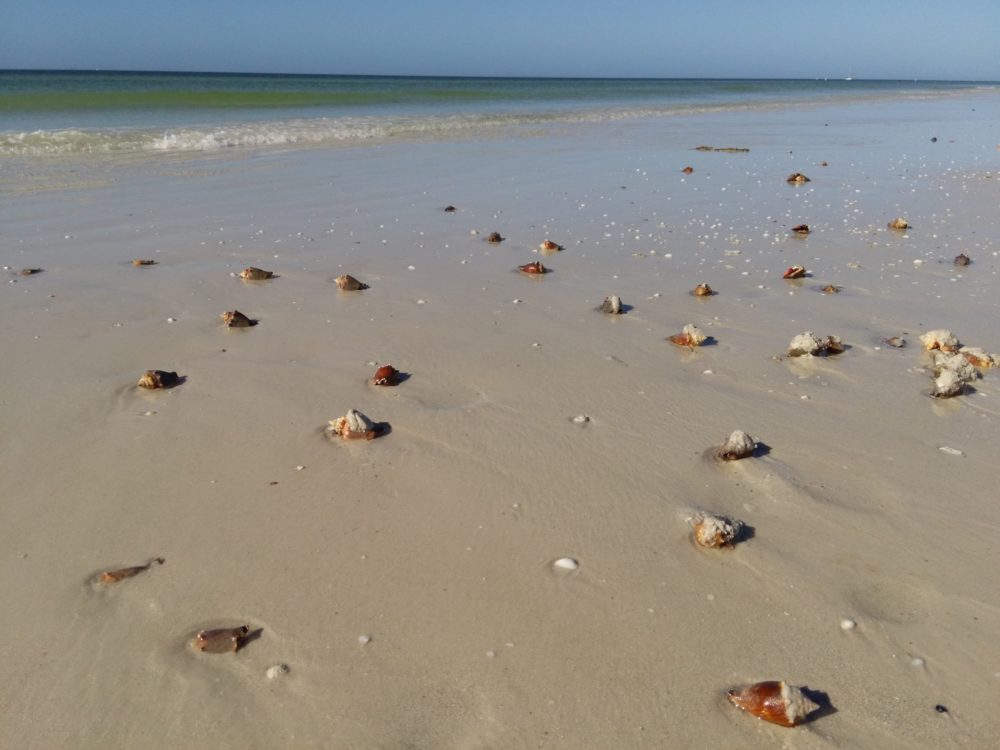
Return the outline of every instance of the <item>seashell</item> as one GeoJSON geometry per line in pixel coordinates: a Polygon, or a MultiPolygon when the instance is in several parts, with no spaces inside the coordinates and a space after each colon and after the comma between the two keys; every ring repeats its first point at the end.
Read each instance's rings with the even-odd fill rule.
{"type": "Polygon", "coordinates": [[[705,297],[714,295],[716,292],[706,283],[701,283],[692,290],[692,294],[697,297],[705,297]]]}
{"type": "Polygon", "coordinates": [[[692,167],[691,166],[687,166],[681,170],[684,174],[692,174],[694,171],[692,167]]]}
{"type": "Polygon", "coordinates": [[[216,653],[237,652],[250,632],[248,624],[233,628],[224,628],[203,630],[197,633],[193,640],[194,647],[201,651],[208,653],[216,653]]]}
{"type": "Polygon", "coordinates": [[[801,224],[792,228],[791,231],[798,234],[803,235],[808,235],[811,230],[807,224],[801,224]]]}
{"type": "Polygon", "coordinates": [[[370,440],[378,436],[381,431],[367,416],[351,408],[345,416],[330,421],[325,431],[328,437],[338,436],[345,440],[370,440]]]}
{"type": "Polygon", "coordinates": [[[622,307],[622,303],[620,297],[616,295],[606,297],[599,309],[603,312],[610,314],[620,314],[623,312],[622,307]]]}
{"type": "Polygon", "coordinates": [[[240,327],[251,327],[256,325],[257,321],[249,318],[245,315],[237,310],[222,312],[221,317],[225,326],[229,328],[240,327]]]}
{"type": "Polygon", "coordinates": [[[710,549],[733,548],[737,539],[742,531],[744,526],[743,522],[723,516],[706,513],[699,513],[690,520],[694,527],[693,535],[695,542],[701,547],[710,549]]]}
{"type": "Polygon", "coordinates": [[[161,565],[165,563],[165,559],[160,557],[150,559],[145,565],[128,567],[115,570],[102,572],[97,578],[97,582],[104,584],[109,584],[116,583],[135,576],[147,570],[155,564],[161,565]]]}
{"type": "Polygon", "coordinates": [[[789,345],[788,352],[788,356],[795,357],[807,355],[815,355],[819,353],[822,347],[822,340],[811,332],[807,331],[797,335],[792,340],[789,345]]]}
{"type": "Polygon", "coordinates": [[[934,353],[933,370],[936,375],[945,370],[949,370],[953,371],[965,382],[971,382],[979,378],[979,373],[967,357],[960,352],[956,353],[946,353],[938,351],[934,353]]]}
{"type": "Polygon", "coordinates": [[[132,259],[132,265],[138,267],[156,265],[157,261],[150,259],[137,259],[132,259]]]}
{"type": "Polygon", "coordinates": [[[957,352],[961,345],[959,341],[950,330],[942,329],[936,329],[923,334],[920,338],[923,348],[928,351],[938,349],[945,352],[957,352]]]}
{"type": "Polygon", "coordinates": [[[454,212],[458,209],[453,205],[449,205],[444,208],[444,212],[454,212]]]}
{"type": "Polygon", "coordinates": [[[840,292],[842,288],[838,286],[831,284],[827,284],[821,288],[821,292],[828,294],[836,294],[840,292]]]}
{"type": "Polygon", "coordinates": [[[568,557],[562,557],[555,560],[552,564],[554,568],[567,571],[576,571],[579,567],[579,563],[576,559],[568,557]]]}
{"type": "Polygon", "coordinates": [[[957,266],[967,266],[971,263],[971,259],[963,253],[962,253],[955,257],[953,263],[957,266]]]}
{"type": "Polygon", "coordinates": [[[708,338],[702,331],[692,324],[686,324],[682,330],[682,332],[668,337],[668,340],[677,345],[694,348],[702,345],[708,338]]]}
{"type": "Polygon", "coordinates": [[[733,705],[766,721],[788,727],[793,727],[803,723],[811,712],[819,708],[817,704],[805,695],[802,690],[783,681],[766,681],[727,691],[726,696],[733,705]]]}
{"type": "Polygon", "coordinates": [[[539,250],[549,253],[552,252],[558,252],[564,250],[564,247],[550,240],[546,239],[539,246],[539,250]]]}
{"type": "Polygon", "coordinates": [[[825,167],[829,166],[827,161],[824,160],[819,163],[819,166],[824,167],[825,167]]]}
{"type": "Polygon", "coordinates": [[[802,184],[811,181],[807,176],[801,173],[793,173],[788,177],[786,181],[790,184],[802,184]]]}
{"type": "Polygon", "coordinates": [[[385,365],[378,368],[373,375],[371,382],[373,385],[390,386],[394,386],[398,384],[399,380],[399,371],[390,365],[385,365]]]}
{"type": "Polygon", "coordinates": [[[978,347],[963,347],[959,348],[959,353],[972,365],[978,368],[988,368],[1000,366],[1000,355],[992,354],[978,347]]]}
{"type": "Polygon", "coordinates": [[[368,289],[370,285],[361,282],[352,276],[345,274],[335,278],[334,281],[341,290],[346,291],[358,291],[368,289]]]}
{"type": "Polygon", "coordinates": [[[741,430],[734,430],[724,444],[719,447],[716,455],[721,459],[727,461],[737,460],[751,456],[758,445],[753,438],[741,430]]]}
{"type": "Polygon", "coordinates": [[[905,218],[901,217],[897,217],[890,221],[887,225],[888,229],[899,230],[906,230],[910,228],[910,226],[905,218]]]}
{"type": "Polygon", "coordinates": [[[894,336],[892,337],[888,337],[883,340],[884,343],[895,348],[902,348],[906,346],[906,340],[898,336],[894,336]]]}
{"type": "Polygon", "coordinates": [[[497,232],[492,232],[487,236],[486,241],[490,243],[496,244],[501,242],[506,239],[497,232]]]}
{"type": "Polygon", "coordinates": [[[138,386],[147,389],[166,389],[171,388],[177,385],[181,382],[180,378],[176,372],[172,372],[157,370],[147,370],[138,382],[138,386]]]}
{"type": "Polygon", "coordinates": [[[942,369],[935,379],[931,395],[936,398],[950,398],[961,394],[965,391],[966,380],[959,375],[959,373],[951,369],[942,369]]]}
{"type": "Polygon", "coordinates": [[[270,279],[274,277],[274,272],[267,271],[254,267],[247,267],[238,275],[245,280],[253,280],[253,281],[270,279]]]}
{"type": "Polygon", "coordinates": [[[796,279],[805,277],[807,273],[806,268],[798,264],[790,267],[784,272],[783,277],[785,279],[796,279]]]}
{"type": "Polygon", "coordinates": [[[539,261],[534,262],[519,266],[518,269],[522,272],[529,274],[544,274],[550,271],[539,261]]]}
{"type": "Polygon", "coordinates": [[[29,276],[38,274],[43,272],[43,269],[39,268],[25,268],[20,270],[19,274],[22,276],[29,276]]]}

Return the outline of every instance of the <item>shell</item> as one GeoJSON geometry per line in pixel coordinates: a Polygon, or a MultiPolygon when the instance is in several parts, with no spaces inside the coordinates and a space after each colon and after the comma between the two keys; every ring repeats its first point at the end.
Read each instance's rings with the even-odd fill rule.
{"type": "Polygon", "coordinates": [[[335,278],[334,281],[341,290],[346,291],[358,291],[368,289],[370,285],[361,282],[352,276],[345,274],[335,278]]]}
{"type": "Polygon", "coordinates": [[[953,263],[957,266],[967,266],[971,263],[971,259],[963,253],[962,253],[955,257],[953,263]]]}
{"type": "Polygon", "coordinates": [[[694,528],[693,535],[694,541],[701,547],[710,549],[733,548],[737,539],[742,531],[744,526],[743,522],[723,516],[707,513],[700,513],[691,519],[694,528]]]}
{"type": "Polygon", "coordinates": [[[449,205],[444,208],[444,212],[454,212],[458,209],[453,205],[449,205]]]}
{"type": "Polygon", "coordinates": [[[702,331],[692,324],[686,324],[680,333],[670,336],[666,339],[679,346],[696,347],[701,346],[708,338],[702,331]]]}
{"type": "Polygon", "coordinates": [[[964,393],[966,381],[955,371],[950,369],[944,369],[939,373],[935,379],[933,388],[930,394],[935,398],[950,398],[964,393]]]}
{"type": "Polygon", "coordinates": [[[938,349],[945,352],[953,352],[958,351],[961,345],[958,339],[951,331],[944,329],[936,329],[923,334],[920,338],[923,348],[928,351],[938,349]]]}
{"type": "Polygon", "coordinates": [[[611,295],[605,299],[599,309],[604,313],[613,314],[620,314],[623,312],[622,307],[622,302],[619,296],[615,295],[611,295]]]}
{"type": "Polygon", "coordinates": [[[274,277],[274,272],[267,271],[254,267],[247,267],[238,275],[245,280],[253,280],[253,281],[270,279],[274,277]]]}
{"type": "Polygon", "coordinates": [[[378,368],[375,372],[371,380],[372,385],[389,386],[397,385],[399,381],[399,371],[391,365],[385,365],[378,368]]]}
{"type": "Polygon", "coordinates": [[[831,284],[827,284],[821,288],[821,292],[828,294],[836,294],[840,292],[842,288],[838,286],[831,284]]]}
{"type": "Polygon", "coordinates": [[[894,336],[883,339],[884,343],[895,348],[904,348],[906,345],[906,340],[901,337],[897,336],[894,336]]]}
{"type": "Polygon", "coordinates": [[[822,355],[827,356],[842,353],[845,349],[844,344],[838,336],[831,335],[823,339],[808,331],[800,334],[793,338],[789,345],[788,356],[795,357],[807,355],[818,356],[822,355]]]}
{"type": "Polygon", "coordinates": [[[693,167],[687,166],[681,170],[684,174],[692,174],[694,171],[693,167]]]}
{"type": "Polygon", "coordinates": [[[529,263],[518,267],[519,271],[529,274],[536,274],[540,275],[550,272],[540,261],[529,263]]]}
{"type": "Polygon", "coordinates": [[[325,431],[329,437],[338,436],[345,440],[370,440],[378,436],[380,431],[368,417],[352,408],[345,416],[330,421],[325,431]]]}
{"type": "Polygon", "coordinates": [[[722,446],[720,446],[717,452],[717,456],[721,459],[727,461],[737,460],[752,456],[757,446],[757,442],[750,436],[741,430],[734,430],[722,446]]]}
{"type": "Polygon", "coordinates": [[[256,325],[257,321],[249,318],[245,315],[237,310],[222,312],[221,317],[225,326],[230,328],[239,327],[251,327],[256,325]]]}
{"type": "Polygon", "coordinates": [[[811,231],[809,226],[806,224],[801,224],[792,228],[792,232],[803,235],[808,235],[811,231]]]}
{"type": "Polygon", "coordinates": [[[898,217],[888,222],[887,227],[894,230],[906,230],[910,228],[910,226],[905,218],[901,217],[898,217]]]}
{"type": "Polygon", "coordinates": [[[786,181],[790,184],[802,184],[811,181],[807,176],[801,173],[793,173],[788,177],[786,181]]]}
{"type": "Polygon", "coordinates": [[[201,651],[208,653],[218,653],[237,652],[249,633],[250,629],[248,624],[233,628],[224,628],[203,630],[197,633],[193,640],[194,647],[201,651]]]}
{"type": "Polygon", "coordinates": [[[715,291],[706,283],[701,283],[692,290],[692,294],[697,297],[705,297],[714,295],[715,291]]]}
{"type": "Polygon", "coordinates": [[[565,248],[550,240],[546,239],[539,246],[539,250],[546,253],[557,252],[561,251],[565,248]]]}
{"type": "Polygon", "coordinates": [[[787,727],[793,727],[803,723],[811,712],[820,707],[799,689],[783,681],[765,681],[727,691],[726,696],[733,705],[764,720],[787,727]]]}
{"type": "Polygon", "coordinates": [[[486,241],[490,243],[496,244],[501,242],[506,239],[497,232],[492,232],[487,236],[486,241]]]}
{"type": "Polygon", "coordinates": [[[963,347],[959,348],[959,353],[972,365],[978,368],[988,368],[1000,366],[1000,355],[989,353],[978,347],[963,347]]]}
{"type": "Polygon", "coordinates": [[[180,383],[180,378],[176,372],[172,372],[157,370],[147,370],[137,383],[139,387],[150,389],[165,389],[174,387],[180,383]]]}
{"type": "Polygon", "coordinates": [[[137,259],[132,259],[132,265],[138,267],[156,265],[157,261],[150,259],[137,259]]]}
{"type": "Polygon", "coordinates": [[[790,267],[784,272],[783,277],[785,279],[796,279],[806,277],[807,271],[804,266],[799,265],[795,265],[790,267]]]}
{"type": "Polygon", "coordinates": [[[145,565],[128,567],[120,569],[102,572],[97,579],[98,582],[104,584],[113,584],[135,576],[147,570],[155,564],[162,565],[166,560],[161,557],[150,559],[145,565]]]}
{"type": "Polygon", "coordinates": [[[25,268],[20,270],[19,274],[22,276],[29,276],[38,274],[43,272],[43,269],[39,268],[25,268]]]}

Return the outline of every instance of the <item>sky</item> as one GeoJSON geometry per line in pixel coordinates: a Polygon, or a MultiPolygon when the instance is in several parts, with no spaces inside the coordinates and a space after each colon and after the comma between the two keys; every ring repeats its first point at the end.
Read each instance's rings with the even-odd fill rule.
{"type": "Polygon", "coordinates": [[[0,69],[78,69],[417,75],[630,77],[865,78],[969,80],[1000,80],[1000,0],[434,0],[165,0],[6,0],[0,32],[0,69]]]}

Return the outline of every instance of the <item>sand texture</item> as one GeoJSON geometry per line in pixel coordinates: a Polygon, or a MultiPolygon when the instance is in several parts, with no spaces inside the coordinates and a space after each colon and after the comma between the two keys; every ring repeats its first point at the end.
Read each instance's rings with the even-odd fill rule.
{"type": "Polygon", "coordinates": [[[931,399],[933,359],[918,339],[933,328],[953,331],[962,344],[1000,352],[998,101],[984,98],[652,119],[449,143],[407,143],[314,152],[242,153],[130,163],[26,162],[3,176],[0,311],[0,546],[4,684],[0,689],[0,746],[14,748],[816,748],[984,748],[1000,746],[1000,506],[996,498],[1000,373],[986,369],[955,398],[931,399]],[[821,708],[795,729],[764,723],[728,704],[725,690],[764,679],[804,686],[821,708]],[[689,519],[704,511],[744,523],[733,549],[697,548],[689,519]],[[385,429],[373,440],[330,440],[323,428],[354,408],[385,429]],[[840,337],[846,349],[835,356],[786,357],[789,340],[804,332],[840,337]],[[202,653],[188,643],[199,630],[245,626],[238,652],[202,653]],[[738,428],[759,442],[753,456],[723,463],[713,453],[738,428]],[[178,372],[176,387],[144,391],[135,383],[147,369],[178,372]],[[700,347],[676,347],[666,339],[691,323],[710,338],[700,347]],[[165,561],[111,584],[94,584],[97,575],[159,558],[165,561]],[[376,367],[391,363],[403,374],[397,386],[371,386],[376,367]],[[236,309],[258,324],[228,330],[219,315],[236,309]],[[347,273],[370,288],[343,292],[332,280],[347,273]],[[238,278],[248,265],[276,273],[264,282],[238,278]],[[621,295],[623,315],[598,310],[608,296],[621,295]],[[551,273],[527,276],[516,268],[540,259],[551,273]],[[748,152],[695,152],[699,144],[750,148],[748,152]],[[781,279],[797,263],[809,270],[805,279],[781,279]],[[718,292],[700,299],[690,292],[700,282],[718,292]],[[565,248],[544,255],[545,238],[565,248]],[[887,228],[900,215],[910,229],[887,228]]]}

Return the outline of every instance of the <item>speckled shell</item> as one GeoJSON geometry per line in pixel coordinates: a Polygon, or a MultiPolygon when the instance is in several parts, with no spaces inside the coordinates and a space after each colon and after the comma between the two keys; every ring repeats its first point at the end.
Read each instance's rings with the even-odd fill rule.
{"type": "Polygon", "coordinates": [[[735,706],[764,720],[786,727],[794,727],[804,722],[810,713],[819,707],[798,688],[783,681],[766,681],[727,691],[727,698],[735,706]]]}
{"type": "Polygon", "coordinates": [[[176,372],[172,372],[156,370],[147,370],[141,377],[138,382],[138,386],[147,389],[162,389],[171,388],[179,384],[180,378],[176,372]]]}
{"type": "Polygon", "coordinates": [[[971,259],[966,254],[962,253],[954,257],[954,265],[959,266],[967,266],[971,263],[971,259]]]}
{"type": "Polygon", "coordinates": [[[399,372],[391,365],[385,365],[378,368],[375,372],[371,381],[373,385],[384,386],[393,386],[398,384],[399,372]]]}
{"type": "Polygon", "coordinates": [[[335,278],[334,281],[341,290],[346,291],[358,291],[368,289],[368,285],[358,280],[352,276],[345,274],[335,278]]]}
{"type": "Polygon", "coordinates": [[[219,653],[236,652],[248,634],[250,629],[247,624],[236,628],[224,628],[203,630],[196,634],[193,640],[194,647],[201,651],[208,653],[219,653]]]}
{"type": "Polygon", "coordinates": [[[241,279],[248,280],[253,280],[253,281],[270,279],[274,277],[274,273],[270,271],[266,271],[255,267],[247,267],[239,274],[241,279]]]}

